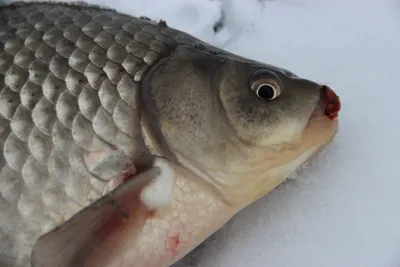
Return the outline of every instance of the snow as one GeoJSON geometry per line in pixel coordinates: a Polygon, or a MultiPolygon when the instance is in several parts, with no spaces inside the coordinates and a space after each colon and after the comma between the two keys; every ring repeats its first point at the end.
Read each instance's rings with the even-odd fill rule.
{"type": "Polygon", "coordinates": [[[257,0],[127,0],[123,1],[91,0],[90,2],[104,4],[134,15],[145,15],[157,19],[163,18],[169,25],[186,31],[217,46],[250,58],[287,68],[301,76],[327,84],[340,95],[343,107],[340,116],[340,131],[333,143],[293,180],[289,180],[272,192],[238,214],[224,227],[176,266],[223,267],[249,266],[254,267],[391,267],[400,266],[400,176],[397,170],[400,165],[400,121],[397,116],[400,105],[400,4],[395,0],[335,0],[277,0],[261,2],[257,0]],[[226,25],[216,36],[211,27],[219,17],[221,8],[225,9],[227,20],[226,25]]]}

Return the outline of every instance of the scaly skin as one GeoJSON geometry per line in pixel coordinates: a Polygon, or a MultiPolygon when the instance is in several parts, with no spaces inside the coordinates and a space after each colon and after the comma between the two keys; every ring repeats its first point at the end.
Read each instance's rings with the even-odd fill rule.
{"type": "Polygon", "coordinates": [[[185,255],[218,229],[239,211],[269,192],[333,140],[337,130],[337,113],[340,108],[339,99],[330,89],[315,82],[298,77],[287,70],[238,56],[212,46],[187,34],[168,27],[165,23],[131,17],[108,9],[80,4],[40,3],[0,6],[0,150],[0,265],[16,267],[44,267],[98,266],[105,267],[167,267],[185,255]],[[256,90],[260,84],[274,86],[272,99],[261,99],[256,90]],[[157,166],[162,158],[163,167],[157,166]]]}

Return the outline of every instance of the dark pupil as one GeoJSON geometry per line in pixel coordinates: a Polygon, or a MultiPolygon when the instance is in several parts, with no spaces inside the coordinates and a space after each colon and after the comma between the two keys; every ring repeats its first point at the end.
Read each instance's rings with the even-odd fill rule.
{"type": "Polygon", "coordinates": [[[258,96],[263,99],[272,99],[274,97],[275,93],[274,88],[269,85],[262,85],[258,90],[258,96]]]}

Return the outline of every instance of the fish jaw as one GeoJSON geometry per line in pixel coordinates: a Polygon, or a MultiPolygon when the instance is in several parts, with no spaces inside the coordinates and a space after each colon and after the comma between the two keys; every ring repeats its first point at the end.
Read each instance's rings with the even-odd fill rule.
{"type": "Polygon", "coordinates": [[[200,178],[211,186],[218,196],[237,212],[238,212],[267,194],[306,165],[329,145],[334,140],[339,128],[339,124],[338,113],[333,117],[326,114],[325,105],[321,100],[312,113],[308,122],[305,126],[301,135],[295,142],[272,149],[268,149],[264,147],[260,147],[256,149],[251,148],[251,153],[255,159],[237,167],[232,165],[230,172],[222,171],[217,168],[208,169],[203,166],[201,167],[175,150],[178,160],[200,178]]]}

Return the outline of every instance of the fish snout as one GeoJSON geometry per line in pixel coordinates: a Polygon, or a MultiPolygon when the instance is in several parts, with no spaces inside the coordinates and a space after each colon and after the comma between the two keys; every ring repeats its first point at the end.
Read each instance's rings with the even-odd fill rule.
{"type": "Polygon", "coordinates": [[[339,97],[332,89],[325,85],[320,89],[321,98],[320,103],[325,115],[331,119],[332,120],[333,120],[337,119],[339,112],[341,108],[341,102],[339,97]]]}

